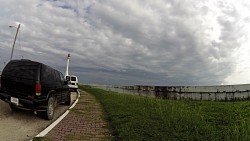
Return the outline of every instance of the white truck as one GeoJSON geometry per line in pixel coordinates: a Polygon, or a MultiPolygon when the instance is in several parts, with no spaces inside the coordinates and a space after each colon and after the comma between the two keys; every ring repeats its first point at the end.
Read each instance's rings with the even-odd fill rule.
{"type": "Polygon", "coordinates": [[[66,75],[66,80],[69,81],[68,85],[70,89],[70,90],[75,91],[77,91],[78,87],[78,81],[77,76],[72,75],[68,75],[67,77],[66,75]]]}

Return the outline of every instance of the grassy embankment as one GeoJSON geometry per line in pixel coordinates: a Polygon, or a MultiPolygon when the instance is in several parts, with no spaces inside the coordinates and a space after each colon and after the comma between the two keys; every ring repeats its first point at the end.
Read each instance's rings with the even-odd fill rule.
{"type": "Polygon", "coordinates": [[[207,140],[211,141],[216,140],[216,141],[227,140],[250,140],[250,104],[248,101],[242,102],[217,102],[195,101],[185,101],[163,100],[139,96],[120,94],[103,90],[82,86],[80,88],[85,91],[94,95],[97,99],[102,104],[106,119],[108,120],[110,127],[116,140],[168,140],[172,141],[177,140],[207,140]]]}

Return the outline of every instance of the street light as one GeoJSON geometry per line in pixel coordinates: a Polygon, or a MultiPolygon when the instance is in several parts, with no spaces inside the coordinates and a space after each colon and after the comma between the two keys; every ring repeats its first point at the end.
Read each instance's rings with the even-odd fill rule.
{"type": "Polygon", "coordinates": [[[17,28],[14,40],[11,54],[10,61],[12,60],[13,53],[16,40],[20,26],[20,25],[19,23],[18,27],[13,26],[9,26],[9,28],[13,28],[11,27],[17,28]]]}

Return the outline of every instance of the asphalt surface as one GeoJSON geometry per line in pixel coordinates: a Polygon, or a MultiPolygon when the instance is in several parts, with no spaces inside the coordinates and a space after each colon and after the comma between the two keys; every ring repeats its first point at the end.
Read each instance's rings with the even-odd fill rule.
{"type": "MultiPolygon", "coordinates": [[[[63,105],[59,105],[56,107],[55,114],[53,120],[49,121],[44,119],[40,116],[35,114],[31,111],[26,111],[22,110],[16,111],[11,111],[11,110],[8,104],[1,100],[0,101],[0,140],[3,141],[29,141],[54,121],[61,115],[70,107],[68,106],[63,105]]],[[[77,97],[77,93],[73,92],[71,94],[72,103],[77,97]]]]}

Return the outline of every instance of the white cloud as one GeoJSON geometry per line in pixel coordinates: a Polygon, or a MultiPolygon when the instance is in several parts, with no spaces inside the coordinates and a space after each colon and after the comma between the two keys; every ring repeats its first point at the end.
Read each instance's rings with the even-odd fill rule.
{"type": "Polygon", "coordinates": [[[0,63],[2,69],[4,62],[8,62],[13,39],[15,30],[9,29],[8,25],[16,25],[21,22],[20,34],[18,38],[14,54],[14,58],[19,59],[23,57],[42,62],[52,66],[64,72],[67,53],[71,53],[72,56],[70,72],[79,75],[80,81],[85,82],[97,83],[134,84],[177,85],[202,85],[227,84],[248,82],[238,78],[240,73],[243,77],[248,74],[239,72],[249,72],[249,50],[247,49],[249,37],[249,2],[232,0],[230,1],[222,1],[212,0],[206,1],[198,0],[170,0],[166,1],[162,0],[154,1],[129,0],[125,1],[107,0],[94,0],[56,1],[36,0],[32,1],[24,0],[21,2],[10,0],[1,2],[0,11],[1,22],[0,47],[1,58],[0,63]]]}

